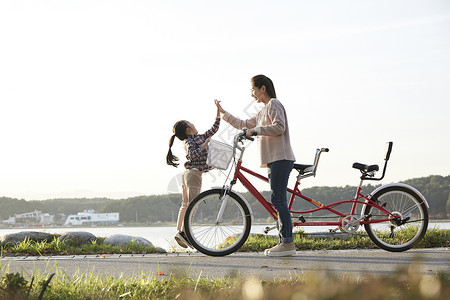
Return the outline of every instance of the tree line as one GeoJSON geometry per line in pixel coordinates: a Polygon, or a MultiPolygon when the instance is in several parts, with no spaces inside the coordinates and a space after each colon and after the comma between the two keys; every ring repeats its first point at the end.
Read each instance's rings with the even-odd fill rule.
{"type": "MultiPolygon", "coordinates": [[[[130,223],[153,224],[161,222],[172,222],[176,221],[181,199],[181,194],[165,194],[161,195],[140,196],[117,200],[105,198],[85,198],[63,199],[53,199],[41,201],[29,201],[4,197],[0,197],[0,219],[5,220],[11,216],[36,210],[55,215],[55,220],[61,222],[70,214],[75,214],[84,210],[93,209],[98,212],[120,212],[120,223],[130,223]]],[[[419,190],[427,200],[430,206],[429,211],[430,217],[444,219],[450,216],[450,176],[431,175],[427,177],[416,178],[403,181],[419,190]]],[[[348,200],[354,198],[356,186],[334,187],[321,186],[302,189],[302,194],[326,204],[340,200],[348,200]]],[[[249,202],[253,210],[255,218],[265,218],[269,216],[265,210],[249,192],[242,194],[249,202]]],[[[301,199],[293,204],[296,210],[304,210],[314,208],[308,203],[301,199]]],[[[380,185],[364,185],[364,194],[369,193],[380,185]]],[[[270,202],[270,191],[265,191],[260,193],[270,202]]],[[[341,211],[348,211],[347,207],[343,206],[341,211]]]]}

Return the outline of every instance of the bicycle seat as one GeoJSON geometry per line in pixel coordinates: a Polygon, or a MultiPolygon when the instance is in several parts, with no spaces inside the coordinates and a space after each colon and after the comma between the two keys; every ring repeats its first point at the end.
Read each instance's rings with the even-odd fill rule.
{"type": "Polygon", "coordinates": [[[378,171],[379,170],[379,166],[377,165],[367,165],[359,163],[355,162],[352,167],[366,173],[374,171],[378,171]]]}
{"type": "Polygon", "coordinates": [[[308,172],[312,172],[314,169],[314,165],[308,165],[298,164],[294,164],[294,166],[293,168],[297,170],[299,173],[303,174],[308,172]]]}

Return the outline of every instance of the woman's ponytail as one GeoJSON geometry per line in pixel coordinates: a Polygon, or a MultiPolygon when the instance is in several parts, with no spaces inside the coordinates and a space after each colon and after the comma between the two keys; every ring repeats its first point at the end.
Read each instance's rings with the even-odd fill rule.
{"type": "Polygon", "coordinates": [[[169,141],[169,148],[168,153],[166,159],[166,163],[171,166],[178,167],[179,163],[176,162],[179,161],[178,157],[177,157],[172,153],[171,148],[174,142],[175,137],[177,137],[181,140],[185,140],[187,137],[186,130],[188,126],[188,122],[183,120],[184,121],[179,121],[174,125],[173,130],[174,134],[172,136],[169,141]]]}

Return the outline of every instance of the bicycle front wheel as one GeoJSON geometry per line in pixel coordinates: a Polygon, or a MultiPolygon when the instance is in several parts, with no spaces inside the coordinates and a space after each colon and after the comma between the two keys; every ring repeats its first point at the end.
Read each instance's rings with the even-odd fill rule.
{"type": "MultiPolygon", "coordinates": [[[[371,239],[376,245],[385,250],[395,252],[399,252],[407,250],[413,247],[422,239],[426,232],[428,224],[428,213],[426,205],[418,195],[409,189],[402,187],[388,187],[377,192],[371,199],[378,200],[381,206],[395,216],[386,222],[365,224],[365,229],[371,239]]],[[[370,216],[370,221],[375,221],[378,219],[385,219],[390,218],[384,212],[372,206],[367,205],[364,212],[365,216],[370,216]]]]}
{"type": "Polygon", "coordinates": [[[184,221],[185,232],[192,245],[199,251],[207,255],[214,256],[222,256],[230,254],[238,250],[245,242],[249,236],[251,225],[251,216],[250,211],[245,202],[236,194],[232,192],[222,197],[222,189],[213,189],[204,192],[197,196],[190,204],[187,209],[184,221]]]}

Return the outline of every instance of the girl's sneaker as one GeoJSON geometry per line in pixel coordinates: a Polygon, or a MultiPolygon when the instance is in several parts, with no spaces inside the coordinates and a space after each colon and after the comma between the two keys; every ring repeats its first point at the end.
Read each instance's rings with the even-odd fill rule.
{"type": "Polygon", "coordinates": [[[286,243],[281,243],[271,248],[264,251],[264,255],[268,256],[277,257],[290,256],[295,255],[296,252],[295,247],[293,242],[290,242],[286,243]]]}
{"type": "Polygon", "coordinates": [[[189,248],[187,247],[193,248],[191,244],[189,242],[184,232],[179,232],[174,238],[179,245],[184,248],[189,248]]]}

